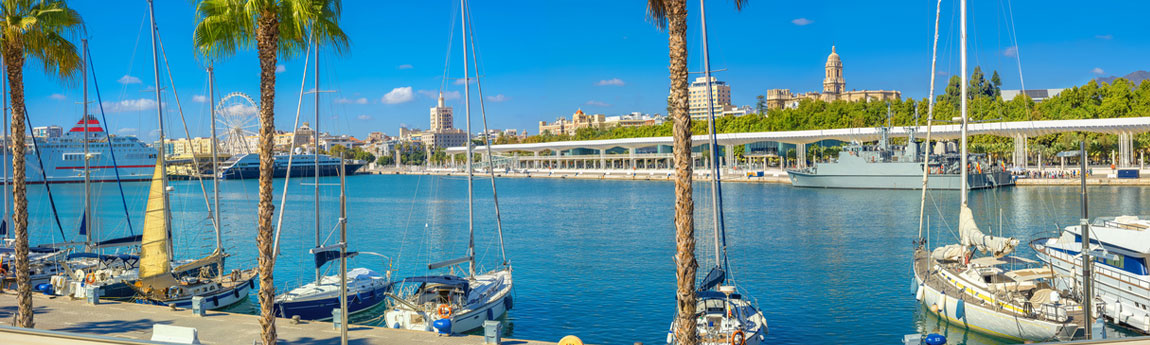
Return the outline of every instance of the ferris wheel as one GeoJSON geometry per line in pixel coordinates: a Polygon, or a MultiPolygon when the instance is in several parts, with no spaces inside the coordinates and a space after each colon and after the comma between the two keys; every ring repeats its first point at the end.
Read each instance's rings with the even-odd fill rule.
{"type": "Polygon", "coordinates": [[[232,92],[223,97],[216,106],[216,116],[218,124],[217,134],[220,138],[220,151],[232,155],[253,153],[254,140],[249,139],[257,134],[259,120],[257,114],[259,109],[254,100],[242,92],[232,92]]]}

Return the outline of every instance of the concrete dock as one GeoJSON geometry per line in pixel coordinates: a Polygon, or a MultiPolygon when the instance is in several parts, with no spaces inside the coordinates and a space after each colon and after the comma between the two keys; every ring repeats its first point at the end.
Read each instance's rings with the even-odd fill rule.
{"type": "MultiPolygon", "coordinates": [[[[260,328],[257,316],[253,315],[209,311],[202,318],[185,309],[174,311],[166,307],[102,301],[100,305],[89,305],[80,300],[35,294],[33,298],[36,329],[133,340],[149,340],[152,336],[153,324],[160,324],[196,328],[200,342],[204,344],[251,344],[259,338],[260,328]]],[[[425,332],[353,325],[349,327],[349,344],[363,345],[388,344],[441,345],[483,344],[484,339],[480,336],[440,336],[425,332]]],[[[332,323],[303,321],[293,325],[289,319],[277,319],[276,326],[280,344],[340,344],[340,331],[334,328],[332,323]]],[[[0,329],[0,338],[11,340],[25,336],[32,343],[44,343],[56,345],[73,344],[114,343],[97,339],[80,340],[59,336],[52,342],[42,341],[34,342],[36,337],[18,334],[0,329]]],[[[0,320],[9,325],[17,311],[16,296],[12,290],[0,294],[0,320]]],[[[503,339],[502,344],[530,345],[551,343],[534,341],[503,339]]]]}

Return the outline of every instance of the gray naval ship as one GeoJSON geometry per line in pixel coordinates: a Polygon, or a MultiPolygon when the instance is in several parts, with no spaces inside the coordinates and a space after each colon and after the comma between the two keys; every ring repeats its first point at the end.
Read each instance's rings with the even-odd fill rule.
{"type": "MultiPolygon", "coordinates": [[[[875,145],[864,145],[856,141],[844,147],[840,152],[836,161],[818,164],[812,168],[787,170],[793,186],[818,188],[889,189],[922,189],[923,150],[928,145],[915,141],[913,128],[909,130],[908,145],[897,147],[889,143],[890,127],[880,127],[881,138],[875,145]]],[[[930,156],[928,164],[930,173],[927,188],[941,190],[958,190],[960,186],[960,154],[944,150],[946,145],[936,145],[940,150],[930,156]]],[[[1002,165],[988,162],[984,154],[972,154],[969,161],[968,184],[970,189],[990,188],[1013,185],[1014,181],[1011,175],[1002,165]]]]}

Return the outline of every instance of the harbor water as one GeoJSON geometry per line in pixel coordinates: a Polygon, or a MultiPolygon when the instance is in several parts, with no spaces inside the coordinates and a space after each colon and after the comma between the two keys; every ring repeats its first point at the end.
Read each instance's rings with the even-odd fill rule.
{"type": "MultiPolygon", "coordinates": [[[[769,344],[898,344],[904,334],[928,331],[946,332],[952,344],[999,344],[1005,341],[967,333],[932,318],[919,307],[911,291],[911,255],[918,228],[920,191],[800,189],[781,184],[724,183],[728,247],[733,278],[745,296],[755,298],[769,321],[769,344]]],[[[507,315],[505,329],[510,337],[553,341],[573,333],[591,344],[664,344],[675,305],[673,183],[665,181],[611,181],[515,178],[497,180],[507,258],[515,270],[514,309],[507,315]]],[[[349,267],[367,267],[382,273],[390,269],[394,278],[443,272],[426,270],[427,263],[465,256],[468,238],[468,210],[465,178],[451,176],[365,175],[347,177],[350,249],[388,255],[390,261],[365,254],[349,261],[349,267]]],[[[1049,235],[1079,219],[1079,190],[1074,187],[1014,187],[971,192],[971,205],[983,230],[1017,237],[1024,243],[1049,235]]],[[[314,186],[308,178],[291,180],[284,208],[278,208],[284,179],[275,180],[277,216],[283,211],[283,231],[275,278],[281,292],[315,279],[308,250],[315,240],[314,186]]],[[[228,268],[255,267],[257,181],[221,181],[222,221],[228,268]]],[[[211,184],[174,180],[172,196],[173,229],[177,258],[196,258],[211,251],[214,244],[204,193],[211,195],[211,184]]],[[[28,186],[33,244],[83,239],[77,232],[83,206],[82,184],[51,185],[62,232],[58,229],[43,185],[28,186]]],[[[501,254],[489,179],[475,179],[475,251],[481,269],[499,265],[501,254]]],[[[94,235],[105,239],[129,234],[120,193],[116,183],[94,184],[94,235]]],[[[1090,187],[1091,215],[1106,216],[1143,213],[1141,199],[1150,196],[1150,187],[1090,187]]],[[[957,191],[936,191],[927,199],[931,246],[955,242],[958,207],[957,191]]],[[[695,184],[697,244],[701,276],[714,266],[709,183],[695,184]]],[[[336,242],[339,186],[337,178],[322,178],[319,184],[321,241],[336,242]]],[[[140,233],[148,183],[123,184],[134,233],[140,233]]],[[[352,318],[356,322],[381,326],[378,309],[352,318]]],[[[231,307],[231,311],[255,313],[254,293],[250,302],[231,307]]],[[[1033,250],[1020,245],[1019,255],[1034,258],[1033,250]]],[[[329,267],[323,274],[337,274],[329,267]]]]}

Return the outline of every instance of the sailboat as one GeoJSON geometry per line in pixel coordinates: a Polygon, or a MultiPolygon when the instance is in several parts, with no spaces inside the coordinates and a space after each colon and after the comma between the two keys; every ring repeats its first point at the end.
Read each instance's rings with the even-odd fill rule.
{"type": "Polygon", "coordinates": [[[1069,340],[1074,336],[1079,327],[1076,323],[1083,317],[1082,308],[1075,302],[1063,296],[1045,279],[1050,276],[1049,268],[1034,268],[1007,270],[1010,266],[1032,264],[1032,260],[1009,256],[1019,243],[1017,239],[986,234],[980,230],[968,205],[969,177],[967,138],[968,112],[966,61],[966,1],[962,0],[960,5],[961,77],[961,163],[959,225],[959,243],[945,245],[929,250],[920,238],[913,255],[913,267],[916,298],[931,312],[953,324],[993,336],[1019,341],[1069,340]],[[984,255],[976,257],[976,250],[984,255]]]}
{"type": "MultiPolygon", "coordinates": [[[[313,185],[315,189],[315,199],[313,203],[315,208],[315,247],[310,251],[315,261],[315,280],[276,296],[274,309],[277,317],[297,317],[307,320],[322,320],[331,319],[333,309],[339,308],[350,314],[366,311],[384,302],[390,287],[390,270],[386,276],[367,268],[356,268],[349,271],[342,264],[340,274],[323,276],[321,270],[325,263],[341,258],[353,257],[362,253],[358,252],[346,252],[346,247],[343,243],[337,244],[338,248],[322,245],[321,240],[319,193],[319,180],[321,168],[319,159],[313,159],[313,185]],[[346,308],[341,307],[341,285],[346,289],[346,296],[354,296],[347,303],[346,308]],[[342,278],[345,274],[350,281],[350,285],[342,278]]],[[[319,69],[318,46],[315,50],[315,72],[313,76],[315,85],[315,126],[313,132],[315,143],[319,143],[319,69]]],[[[339,172],[341,189],[341,196],[345,185],[344,177],[348,171],[344,170],[343,158],[334,158],[340,160],[339,172]]],[[[345,199],[340,197],[340,210],[345,210],[345,199]]],[[[339,223],[342,230],[346,222],[346,218],[341,216],[339,223]]],[[[364,254],[383,256],[375,253],[362,252],[364,254]]],[[[286,177],[290,179],[290,169],[286,177]]]]}
{"type": "MultiPolygon", "coordinates": [[[[174,267],[172,261],[174,253],[171,234],[167,178],[163,148],[159,146],[156,165],[151,181],[149,194],[146,204],[144,224],[142,236],[138,279],[132,285],[137,292],[136,301],[144,304],[174,305],[178,307],[191,307],[193,297],[203,297],[203,308],[208,309],[218,309],[246,299],[254,285],[255,269],[233,270],[224,274],[224,261],[228,255],[224,252],[220,237],[220,227],[215,225],[216,246],[213,252],[205,257],[174,267]]],[[[159,69],[156,45],[156,31],[153,3],[149,0],[155,85],[155,96],[157,104],[161,103],[159,69]]],[[[159,134],[159,143],[164,141],[163,107],[157,107],[159,134]]]]}
{"type": "MultiPolygon", "coordinates": [[[[472,144],[467,142],[466,163],[468,194],[469,236],[467,255],[460,258],[429,264],[427,269],[432,270],[467,263],[467,276],[454,275],[454,268],[451,274],[408,277],[395,283],[393,289],[399,292],[387,294],[395,302],[385,313],[385,324],[393,328],[433,331],[443,334],[462,333],[483,327],[484,321],[497,319],[512,308],[512,267],[506,259],[505,250],[501,267],[484,273],[478,273],[475,260],[473,186],[474,172],[472,168],[473,152],[472,144]]],[[[471,133],[470,80],[469,64],[476,62],[468,59],[469,12],[466,0],[460,0],[462,15],[465,106],[467,133],[471,133]]],[[[491,176],[497,224],[499,224],[498,196],[495,192],[495,178],[491,176]]],[[[476,79],[478,89],[482,92],[481,83],[476,79]]],[[[500,230],[500,244],[502,247],[502,230],[500,230]]]]}
{"type": "MultiPolygon", "coordinates": [[[[728,279],[727,274],[731,269],[726,251],[725,225],[723,213],[720,164],[713,163],[711,182],[715,259],[715,265],[700,283],[696,292],[697,304],[695,317],[701,345],[724,345],[729,344],[758,345],[764,340],[768,330],[767,321],[755,301],[741,294],[733,279],[728,279]]],[[[711,80],[704,0],[700,0],[701,31],[703,46],[704,80],[711,80]]],[[[719,157],[716,134],[714,108],[708,106],[709,146],[711,157],[719,157]]],[[[667,338],[667,344],[676,344],[675,333],[676,322],[672,322],[667,338]]],[[[713,96],[711,87],[707,87],[707,99],[709,105],[713,96]]]]}

